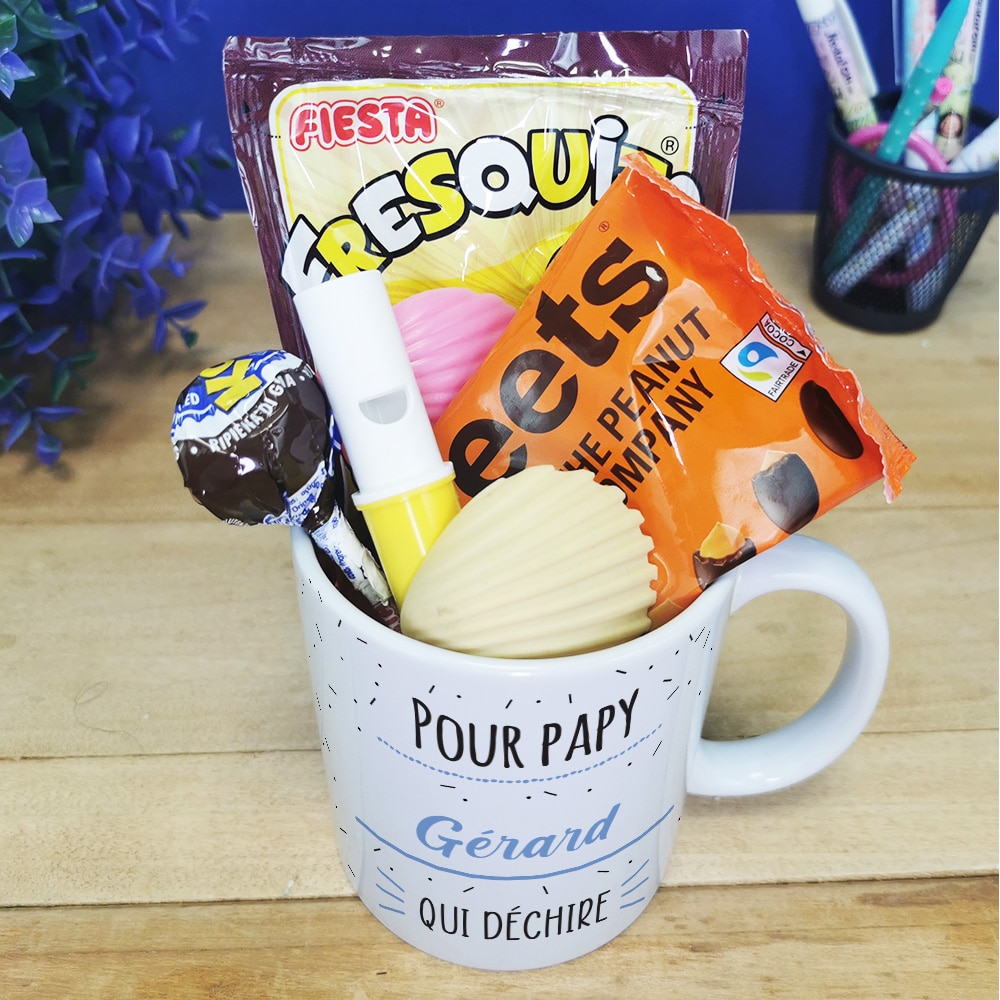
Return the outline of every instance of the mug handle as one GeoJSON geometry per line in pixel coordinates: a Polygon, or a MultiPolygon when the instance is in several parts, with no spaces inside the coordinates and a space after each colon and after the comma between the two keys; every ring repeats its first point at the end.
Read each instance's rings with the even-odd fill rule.
{"type": "Polygon", "coordinates": [[[842,551],[813,537],[794,535],[733,570],[737,575],[731,608],[734,612],[755,598],[775,591],[798,590],[815,593],[833,600],[845,610],[848,622],[846,647],[837,674],[822,697],[801,716],[774,732],[730,742],[707,740],[700,735],[708,700],[696,718],[687,771],[687,790],[692,794],[708,796],[741,796],[758,794],[787,787],[820,771],[842,754],[862,732],[877,705],[885,681],[889,656],[889,627],[880,597],[864,571],[842,551]]]}

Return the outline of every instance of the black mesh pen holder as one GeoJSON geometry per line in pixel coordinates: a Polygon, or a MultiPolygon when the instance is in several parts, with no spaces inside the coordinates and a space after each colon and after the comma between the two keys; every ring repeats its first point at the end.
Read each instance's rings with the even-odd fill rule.
{"type": "MultiPolygon", "coordinates": [[[[907,333],[927,326],[938,317],[949,292],[961,274],[998,204],[998,172],[996,166],[981,172],[949,173],[935,160],[933,144],[915,139],[908,145],[908,161],[896,165],[874,156],[877,140],[860,145],[850,142],[836,113],[828,122],[828,149],[814,239],[811,291],[816,303],[831,316],[852,326],[883,333],[907,333]],[[905,163],[934,164],[926,170],[905,163]]],[[[971,141],[993,120],[984,111],[971,109],[966,144],[971,141]]],[[[891,97],[878,102],[891,108],[891,97]]]]}

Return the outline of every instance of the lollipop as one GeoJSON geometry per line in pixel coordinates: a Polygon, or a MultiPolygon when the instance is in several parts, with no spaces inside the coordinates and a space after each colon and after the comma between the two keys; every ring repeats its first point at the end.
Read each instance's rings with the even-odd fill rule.
{"type": "Polygon", "coordinates": [[[398,628],[398,615],[381,569],[355,533],[338,504],[331,441],[332,422],[326,397],[308,365],[298,358],[279,350],[248,354],[203,370],[179,395],[171,428],[171,439],[184,482],[197,501],[222,520],[234,524],[275,524],[302,526],[362,598],[368,602],[375,617],[391,627],[398,628]]]}
{"type": "Polygon", "coordinates": [[[475,372],[517,311],[497,295],[458,287],[442,287],[419,292],[397,303],[393,309],[429,419],[434,423],[458,391],[475,372]]]}
{"type": "Polygon", "coordinates": [[[551,466],[534,466],[493,483],[471,500],[449,524],[416,572],[400,610],[403,633],[432,644],[479,655],[517,658],[564,655],[602,648],[644,633],[651,626],[647,612],[654,599],[655,569],[647,557],[653,543],[641,530],[642,515],[626,506],[618,487],[598,484],[586,470],[560,471],[551,466]]]}

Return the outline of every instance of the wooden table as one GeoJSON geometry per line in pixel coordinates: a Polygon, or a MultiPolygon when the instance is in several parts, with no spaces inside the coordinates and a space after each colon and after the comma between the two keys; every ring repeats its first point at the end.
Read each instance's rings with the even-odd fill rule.
{"type": "MultiPolygon", "coordinates": [[[[899,500],[889,508],[875,486],[809,528],[860,561],[884,597],[894,640],[889,681],[873,720],[859,741],[826,772],[792,789],[749,800],[690,800],[665,885],[634,927],[604,949],[561,967],[511,976],[470,971],[429,958],[396,940],[353,898],[337,858],[292,583],[287,531],[225,527],[190,499],[174,464],[168,434],[175,396],[202,367],[277,341],[250,221],[237,215],[195,227],[195,241],[178,249],[194,265],[181,294],[208,299],[198,348],[149,355],[145,333],[129,346],[103,350],[82,400],[89,414],[69,427],[64,461],[50,473],[21,451],[0,458],[0,998],[248,997],[394,998],[495,996],[588,997],[991,998],[997,996],[997,225],[995,219],[936,325],[908,336],[875,336],[837,325],[812,305],[806,289],[812,220],[805,216],[737,216],[734,220],[777,288],[804,308],[834,359],[856,370],[871,401],[919,456],[899,500]]],[[[709,736],[732,737],[770,729],[803,711],[832,677],[844,629],[836,610],[817,599],[786,595],[758,600],[733,621],[709,714],[709,736]]]]}

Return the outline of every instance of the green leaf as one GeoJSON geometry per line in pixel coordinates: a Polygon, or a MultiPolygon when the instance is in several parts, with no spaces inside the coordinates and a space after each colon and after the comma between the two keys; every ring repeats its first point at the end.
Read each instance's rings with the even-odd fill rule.
{"type": "Polygon", "coordinates": [[[92,362],[97,356],[98,351],[86,351],[58,361],[52,376],[51,400],[55,404],[70,382],[74,378],[79,386],[83,387],[87,386],[87,380],[78,374],[76,370],[92,362]]]}
{"type": "Polygon", "coordinates": [[[69,382],[71,377],[70,371],[67,365],[59,363],[53,372],[51,393],[51,397],[53,404],[57,401],[69,382]]]}
{"type": "Polygon", "coordinates": [[[20,126],[13,121],[6,115],[0,112],[0,137],[8,135],[17,130],[20,126]]]}
{"type": "Polygon", "coordinates": [[[17,24],[16,17],[10,14],[0,16],[0,49],[5,52],[9,51],[14,47],[17,37],[17,24]]]}
{"type": "Polygon", "coordinates": [[[71,368],[75,370],[88,364],[94,361],[98,355],[98,351],[93,351],[82,352],[67,359],[67,363],[71,368]]]}
{"type": "Polygon", "coordinates": [[[0,400],[16,389],[22,384],[27,381],[27,376],[24,374],[17,375],[11,378],[7,378],[0,374],[0,400]]]}
{"type": "Polygon", "coordinates": [[[81,33],[81,29],[57,16],[47,14],[37,0],[6,0],[7,5],[17,13],[21,26],[36,37],[51,40],[58,40],[68,38],[81,33]]]}
{"type": "Polygon", "coordinates": [[[38,114],[30,113],[23,116],[22,128],[28,141],[32,156],[42,174],[49,178],[51,174],[52,156],[44,126],[38,114]]]}
{"type": "Polygon", "coordinates": [[[45,50],[36,50],[36,54],[25,59],[26,64],[34,73],[33,77],[19,82],[11,98],[11,104],[17,108],[33,108],[47,98],[62,94],[66,89],[64,63],[57,57],[50,57],[49,42],[45,50]]]}
{"type": "Polygon", "coordinates": [[[31,411],[27,410],[14,420],[4,441],[3,446],[5,450],[9,450],[29,427],[31,422],[31,411]]]}

